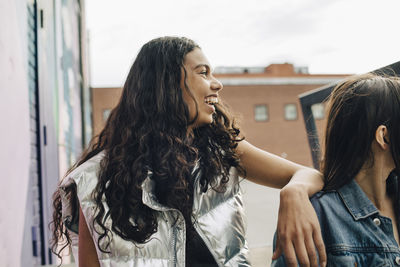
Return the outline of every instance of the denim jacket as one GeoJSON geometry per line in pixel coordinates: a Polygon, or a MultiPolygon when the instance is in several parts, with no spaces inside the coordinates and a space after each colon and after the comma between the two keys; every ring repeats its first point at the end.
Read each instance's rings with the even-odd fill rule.
{"type": "MultiPolygon", "coordinates": [[[[400,249],[394,238],[392,223],[391,219],[380,215],[378,210],[368,198],[356,182],[354,180],[337,190],[326,192],[320,192],[316,194],[311,198],[311,202],[315,209],[321,226],[322,236],[325,244],[328,260],[327,266],[354,266],[358,267],[363,266],[400,266],[400,249]]],[[[272,266],[286,266],[283,255],[280,258],[272,262],[272,266]]]]}

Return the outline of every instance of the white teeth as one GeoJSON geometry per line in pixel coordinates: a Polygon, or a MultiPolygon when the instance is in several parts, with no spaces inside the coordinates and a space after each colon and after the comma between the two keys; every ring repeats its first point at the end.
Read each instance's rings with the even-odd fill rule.
{"type": "Polygon", "coordinates": [[[208,104],[217,104],[218,102],[218,98],[216,97],[209,97],[205,98],[205,103],[208,104]]]}

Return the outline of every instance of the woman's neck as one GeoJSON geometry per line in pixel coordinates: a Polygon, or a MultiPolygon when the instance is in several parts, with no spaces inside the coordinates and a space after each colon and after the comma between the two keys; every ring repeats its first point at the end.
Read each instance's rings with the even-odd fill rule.
{"type": "Polygon", "coordinates": [[[372,202],[380,211],[385,209],[387,205],[391,203],[386,190],[386,180],[389,174],[385,172],[382,168],[378,168],[375,166],[371,168],[364,168],[356,175],[355,180],[365,193],[372,202]]]}
{"type": "Polygon", "coordinates": [[[386,181],[390,173],[394,167],[394,163],[389,149],[383,149],[382,145],[378,144],[378,142],[374,140],[371,146],[372,154],[373,156],[363,164],[363,166],[359,172],[355,177],[355,181],[359,184],[362,189],[375,206],[377,207],[379,211],[383,212],[389,209],[392,210],[392,201],[387,192],[386,181]]]}

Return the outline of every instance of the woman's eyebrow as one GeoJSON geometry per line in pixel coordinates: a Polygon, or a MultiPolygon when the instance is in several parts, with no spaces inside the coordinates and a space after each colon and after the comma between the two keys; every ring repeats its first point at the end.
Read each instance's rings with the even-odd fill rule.
{"type": "Polygon", "coordinates": [[[199,69],[197,68],[205,67],[207,69],[211,69],[211,67],[207,64],[199,64],[195,66],[194,69],[199,69]]]}
{"type": "Polygon", "coordinates": [[[194,70],[199,69],[197,68],[205,67],[206,69],[211,71],[212,73],[213,71],[213,70],[211,66],[207,64],[203,63],[205,64],[199,64],[194,67],[194,70]]]}

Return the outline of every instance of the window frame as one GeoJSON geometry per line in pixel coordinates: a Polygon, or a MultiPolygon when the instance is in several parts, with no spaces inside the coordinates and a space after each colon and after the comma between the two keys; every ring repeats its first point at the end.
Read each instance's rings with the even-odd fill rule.
{"type": "Polygon", "coordinates": [[[326,109],[326,104],[323,102],[319,102],[321,103],[316,103],[312,105],[311,106],[311,111],[313,115],[314,120],[324,120],[326,115],[325,113],[326,109]],[[321,117],[317,116],[316,115],[313,111],[313,106],[317,106],[315,105],[321,105],[322,107],[322,114],[321,112],[322,116],[321,117]]]}
{"type": "Polygon", "coordinates": [[[255,104],[253,107],[253,117],[255,122],[268,122],[270,118],[269,109],[269,105],[267,104],[255,104]],[[266,115],[266,119],[261,119],[263,120],[257,119],[256,114],[257,114],[256,111],[257,107],[265,107],[266,115]]]}
{"type": "Polygon", "coordinates": [[[283,112],[284,110],[284,117],[285,121],[297,121],[299,117],[298,112],[298,107],[296,103],[285,103],[283,107],[284,107],[283,112]],[[287,118],[286,113],[286,107],[290,105],[294,105],[296,113],[296,117],[293,119],[291,119],[287,118]]]}

